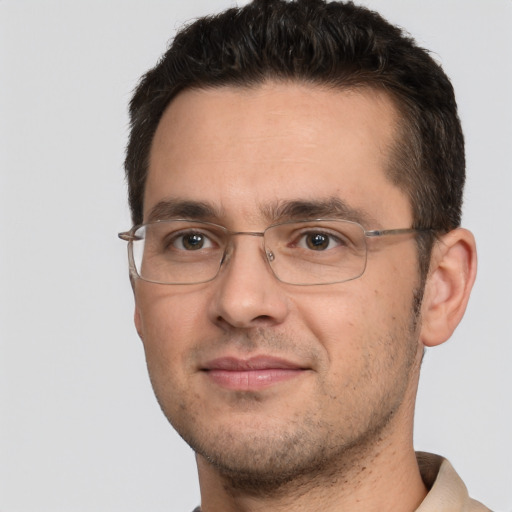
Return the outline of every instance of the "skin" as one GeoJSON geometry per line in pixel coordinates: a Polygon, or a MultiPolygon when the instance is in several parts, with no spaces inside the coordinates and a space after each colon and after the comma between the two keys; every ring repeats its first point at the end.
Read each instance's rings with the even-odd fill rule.
{"type": "MultiPolygon", "coordinates": [[[[134,280],[136,327],[143,342],[150,376],[158,400],[169,421],[197,453],[203,511],[298,510],[317,511],[352,510],[414,510],[426,495],[412,447],[414,401],[424,344],[440,344],[442,327],[448,336],[462,314],[454,311],[451,323],[438,319],[455,290],[448,267],[429,276],[422,313],[427,316],[427,328],[413,310],[414,298],[420,294],[417,255],[413,234],[369,240],[367,269],[360,279],[334,285],[299,287],[279,282],[270,271],[259,237],[235,236],[232,253],[213,282],[175,287],[134,280]],[[211,361],[226,357],[245,362],[256,356],[281,358],[298,370],[266,386],[253,386],[249,377],[238,386],[226,386],[205,369],[211,361]]],[[[275,221],[275,206],[288,201],[325,201],[336,197],[361,214],[365,229],[411,227],[412,213],[406,196],[385,177],[397,119],[393,105],[384,94],[323,89],[318,86],[272,82],[249,89],[227,87],[183,92],[168,106],[154,137],[144,201],[144,219],[148,221],[156,204],[171,200],[209,203],[213,210],[203,220],[219,223],[233,231],[262,231],[275,221]]],[[[471,238],[465,234],[435,252],[435,264],[441,268],[452,246],[458,247],[452,268],[471,251],[471,238]]],[[[468,286],[460,285],[458,294],[466,298],[468,286]]],[[[466,266],[474,274],[474,257],[466,266]]]]}

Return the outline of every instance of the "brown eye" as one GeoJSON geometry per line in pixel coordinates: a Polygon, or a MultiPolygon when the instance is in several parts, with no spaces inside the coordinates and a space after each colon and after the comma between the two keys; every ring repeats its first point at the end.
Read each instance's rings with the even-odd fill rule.
{"type": "Polygon", "coordinates": [[[200,234],[190,234],[182,238],[182,243],[184,248],[188,250],[194,250],[201,249],[204,245],[205,241],[205,237],[200,234]]]}
{"type": "Polygon", "coordinates": [[[312,250],[319,251],[326,250],[329,246],[331,241],[330,239],[331,237],[325,234],[319,233],[314,233],[305,235],[305,242],[307,247],[312,250]]]}
{"type": "Polygon", "coordinates": [[[190,232],[186,233],[182,233],[175,237],[171,244],[175,249],[187,251],[194,251],[202,249],[210,248],[212,247],[212,243],[209,237],[202,233],[198,232],[190,232]]]}

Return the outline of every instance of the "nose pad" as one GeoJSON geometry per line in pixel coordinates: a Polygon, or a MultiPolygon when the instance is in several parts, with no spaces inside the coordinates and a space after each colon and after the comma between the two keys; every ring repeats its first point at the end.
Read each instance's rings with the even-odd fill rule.
{"type": "MultiPolygon", "coordinates": [[[[266,269],[273,279],[280,281],[282,281],[276,274],[273,264],[276,258],[275,252],[270,248],[265,246],[265,242],[263,238],[264,234],[263,232],[236,232],[231,234],[231,239],[226,246],[217,271],[216,277],[227,272],[230,273],[229,269],[227,268],[232,259],[236,259],[236,256],[240,250],[244,251],[245,249],[238,247],[233,238],[243,235],[253,238],[260,238],[262,242],[259,251],[260,264],[263,261],[266,269]]],[[[251,271],[256,271],[259,267],[256,261],[251,271]]]]}
{"type": "MultiPolygon", "coordinates": [[[[230,261],[234,253],[235,249],[235,245],[232,238],[226,246],[224,253],[221,259],[219,267],[219,271],[226,264],[230,261]]],[[[263,237],[264,233],[262,232],[236,232],[231,234],[231,237],[243,235],[253,237],[263,237]]],[[[274,253],[270,250],[262,246],[261,248],[265,255],[268,262],[272,262],[275,258],[274,253]]]]}
{"type": "MultiPolygon", "coordinates": [[[[273,272],[270,263],[275,257],[273,252],[261,244],[255,252],[255,244],[244,242],[239,244],[235,243],[226,248],[221,263],[223,270],[216,286],[214,299],[210,303],[209,315],[213,322],[225,328],[247,328],[256,326],[264,323],[268,325],[281,323],[286,317],[288,310],[287,298],[273,272]]],[[[235,233],[239,235],[262,236],[258,233],[235,233]]]]}
{"type": "Polygon", "coordinates": [[[219,267],[219,272],[231,259],[234,252],[234,246],[232,242],[231,242],[226,245],[223,256],[222,256],[219,267]]]}

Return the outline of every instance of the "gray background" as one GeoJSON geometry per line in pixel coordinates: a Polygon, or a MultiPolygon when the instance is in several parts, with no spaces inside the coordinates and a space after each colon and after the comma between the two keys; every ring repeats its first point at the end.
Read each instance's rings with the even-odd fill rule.
{"type": "MultiPolygon", "coordinates": [[[[199,502],[193,455],[167,424],[156,405],[146,374],[142,348],[132,325],[133,302],[127,276],[125,246],[115,235],[130,226],[122,169],[123,152],[127,134],[127,102],[140,74],[155,63],[180,23],[232,4],[226,0],[159,1],[109,0],[0,0],[0,512],[189,511],[199,502]]],[[[432,50],[455,84],[467,141],[468,179],[464,224],[477,235],[480,260],[479,276],[466,317],[451,342],[427,352],[419,395],[416,425],[416,447],[446,455],[464,478],[473,495],[497,510],[512,512],[512,417],[510,396],[512,389],[511,272],[512,169],[509,155],[512,142],[512,52],[511,47],[512,1],[508,0],[372,0],[365,2],[410,32],[424,46],[432,50]]]]}

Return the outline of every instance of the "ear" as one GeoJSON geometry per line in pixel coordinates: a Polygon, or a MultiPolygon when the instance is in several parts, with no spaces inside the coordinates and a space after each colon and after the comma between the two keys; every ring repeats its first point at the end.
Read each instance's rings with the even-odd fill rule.
{"type": "Polygon", "coordinates": [[[462,318],[465,311],[476,275],[477,261],[475,240],[471,232],[465,229],[458,228],[442,236],[434,245],[431,257],[429,273],[425,285],[425,290],[421,309],[422,315],[422,323],[420,335],[420,341],[426,346],[435,346],[444,342],[450,337],[462,318]]]}

